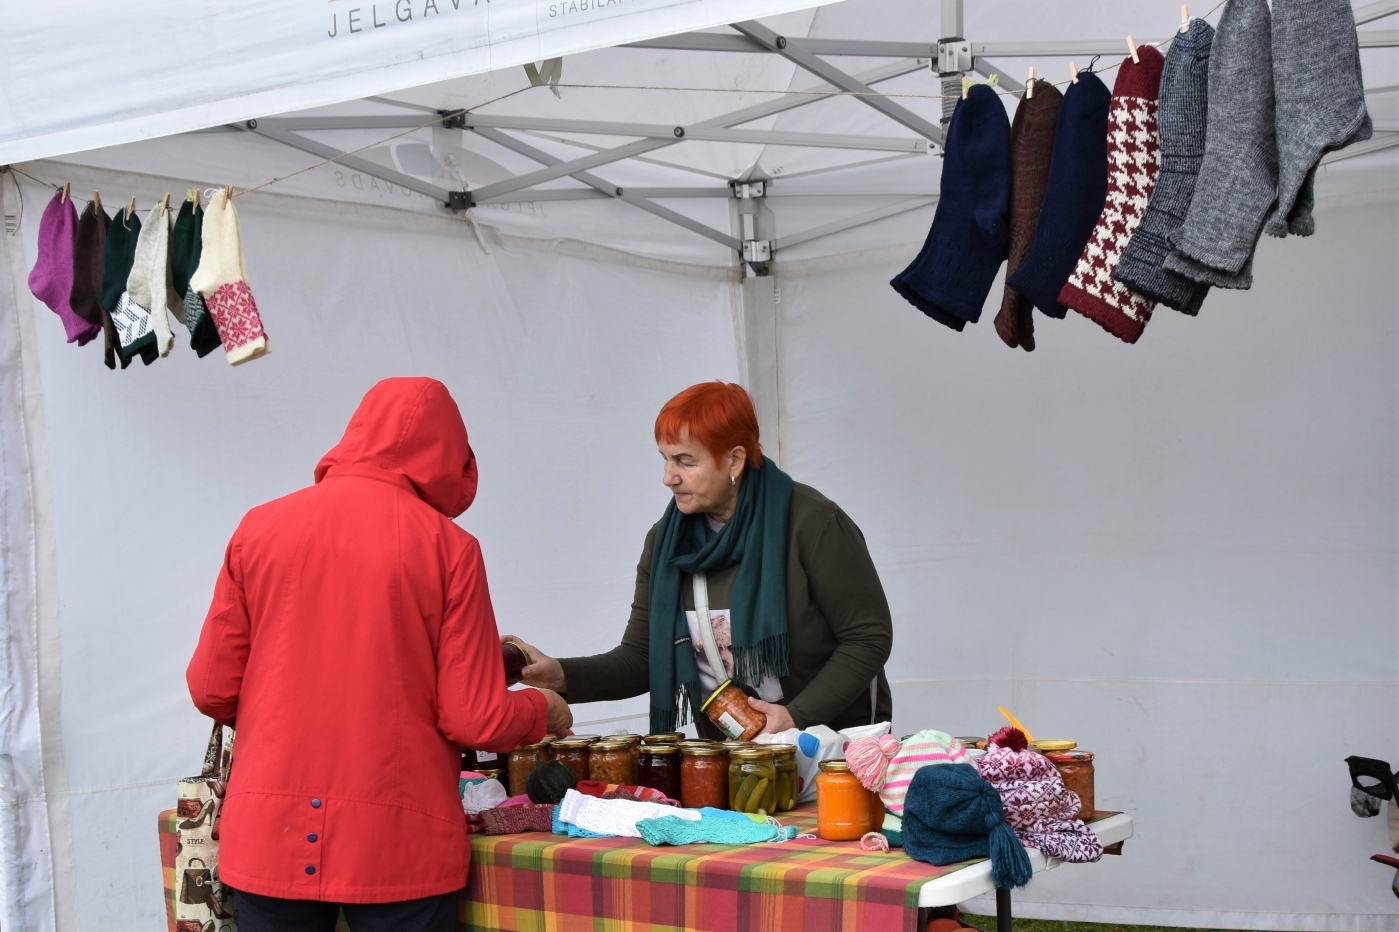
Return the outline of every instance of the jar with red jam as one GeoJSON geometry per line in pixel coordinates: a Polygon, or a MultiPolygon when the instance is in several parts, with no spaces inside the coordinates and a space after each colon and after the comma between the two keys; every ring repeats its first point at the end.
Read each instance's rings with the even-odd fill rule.
{"type": "Polygon", "coordinates": [[[731,740],[750,741],[766,727],[767,719],[765,714],[750,707],[745,693],[728,679],[702,704],[701,709],[718,728],[731,740]]]}
{"type": "Polygon", "coordinates": [[[686,808],[704,808],[727,809],[729,804],[728,777],[729,772],[728,751],[719,744],[711,744],[682,747],[680,802],[686,808]]]}
{"type": "Polygon", "coordinates": [[[630,741],[603,739],[592,745],[590,750],[588,779],[608,784],[634,786],[637,782],[637,761],[630,741]]]}
{"type": "Polygon", "coordinates": [[[502,659],[507,686],[513,686],[521,682],[523,669],[532,663],[532,659],[523,646],[513,641],[506,641],[501,644],[502,659]]]}
{"type": "Polygon", "coordinates": [[[679,800],[681,792],[681,757],[679,749],[675,744],[657,745],[642,744],[640,748],[640,757],[637,770],[637,785],[656,789],[672,800],[679,800]]]}

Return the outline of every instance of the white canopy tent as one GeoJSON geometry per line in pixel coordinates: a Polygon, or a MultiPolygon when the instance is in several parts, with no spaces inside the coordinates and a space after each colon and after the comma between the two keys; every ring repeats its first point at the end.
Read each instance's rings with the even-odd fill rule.
{"type": "MultiPolygon", "coordinates": [[[[182,682],[225,541],[247,508],[303,485],[366,388],[389,374],[440,377],[460,401],[482,466],[481,498],[460,522],[483,541],[500,625],[560,656],[608,648],[620,636],[643,534],[665,506],[648,434],[656,409],[679,388],[708,377],[743,381],[759,401],[766,452],[844,507],[865,532],[895,613],[895,730],[990,731],[1003,703],[1041,735],[1070,735],[1098,754],[1098,805],[1132,811],[1138,830],[1124,857],[1046,874],[1017,897],[1018,915],[1231,928],[1399,930],[1384,871],[1364,859],[1383,844],[1381,828],[1348,813],[1344,755],[1389,756],[1398,745],[1399,386],[1395,307],[1399,188],[1399,32],[1383,29],[1399,0],[1357,5],[1375,140],[1342,152],[1320,175],[1317,235],[1262,243],[1251,292],[1213,292],[1197,320],[1161,308],[1138,346],[1124,346],[1084,319],[1037,320],[1037,352],[1007,351],[986,320],[958,335],[916,313],[886,283],[918,251],[936,204],[944,85],[935,72],[939,38],[966,41],[972,70],[1013,89],[1030,63],[1052,80],[1101,53],[1105,69],[1139,42],[1169,38],[1179,7],[1137,0],[1106,2],[857,0],[825,5],[717,1],[588,3],[561,25],[546,3],[437,1],[437,11],[343,0],[312,10],[251,1],[208,20],[162,5],[7,11],[0,99],[0,191],[7,223],[0,277],[0,415],[7,673],[0,699],[0,929],[156,929],[163,918],[154,819],[198,760],[205,731],[182,682]],[[182,347],[152,367],[109,373],[95,348],[65,345],[60,322],[24,288],[49,183],[120,206],[195,187],[235,186],[248,269],[274,352],[236,370],[182,347]]],[[[597,730],[645,727],[643,699],[575,710],[597,730]]]]}

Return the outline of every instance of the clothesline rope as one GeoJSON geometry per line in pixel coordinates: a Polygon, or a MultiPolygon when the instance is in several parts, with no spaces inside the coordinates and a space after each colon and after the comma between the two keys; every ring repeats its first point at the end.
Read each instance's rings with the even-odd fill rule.
{"type": "MultiPolygon", "coordinates": [[[[688,92],[793,95],[808,95],[826,97],[873,97],[940,100],[962,96],[958,94],[902,92],[890,93],[811,89],[807,90],[704,87],[600,84],[560,84],[556,87],[568,89],[684,91],[688,92]]],[[[325,158],[287,175],[279,176],[249,187],[234,189],[233,198],[265,188],[337,161],[341,158],[383,145],[408,135],[440,124],[444,121],[537,88],[531,84],[471,107],[447,111],[422,124],[329,158],[325,158]]],[[[20,174],[39,184],[48,186],[57,191],[62,189],[62,185],[44,181],[8,165],[6,170],[20,174]]],[[[1220,0],[1199,19],[1207,19],[1229,1],[1220,0]]],[[[1011,96],[1022,92],[992,86],[993,92],[1003,96],[1011,96]]],[[[1057,87],[1067,86],[1073,79],[1047,82],[1057,87]]],[[[1097,73],[1108,73],[1121,66],[1119,61],[1097,73]]],[[[1166,40],[1161,47],[1168,45],[1171,40],[1166,40]]],[[[1094,63],[1101,56],[1094,56],[1094,63]]]]}

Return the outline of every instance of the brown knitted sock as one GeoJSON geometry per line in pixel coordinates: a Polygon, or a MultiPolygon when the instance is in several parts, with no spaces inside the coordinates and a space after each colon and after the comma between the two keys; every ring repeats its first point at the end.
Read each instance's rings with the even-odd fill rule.
{"type": "MultiPolygon", "coordinates": [[[[1049,82],[1036,81],[1033,97],[1023,97],[1015,113],[1011,133],[1011,181],[1008,219],[1010,240],[1006,274],[1007,280],[1028,254],[1034,241],[1036,225],[1047,185],[1057,117],[1062,93],[1049,82]]],[[[994,321],[997,332],[1008,346],[1032,351],[1035,347],[1033,333],[1032,302],[1007,283],[1005,287],[1002,305],[994,321]]]]}

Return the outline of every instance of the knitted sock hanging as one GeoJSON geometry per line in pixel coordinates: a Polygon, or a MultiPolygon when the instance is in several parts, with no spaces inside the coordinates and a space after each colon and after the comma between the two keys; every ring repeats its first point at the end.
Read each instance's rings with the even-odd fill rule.
{"type": "Polygon", "coordinates": [[[1143,45],[1138,51],[1139,63],[1127,57],[1119,68],[1110,108],[1107,147],[1109,182],[1103,210],[1073,273],[1057,298],[1064,305],[1078,311],[1127,343],[1136,343],[1149,319],[1155,304],[1113,279],[1118,260],[1141,220],[1160,171],[1160,156],[1156,104],[1164,58],[1156,48],[1143,45]]]}
{"type": "Polygon", "coordinates": [[[1090,71],[1081,71],[1066,91],[1058,113],[1047,188],[1035,230],[1034,243],[1020,266],[1006,281],[1049,317],[1064,318],[1067,309],[1057,300],[1101,214],[1107,189],[1106,130],[1111,93],[1101,80],[1090,71]]]}
{"type": "Polygon", "coordinates": [[[1271,39],[1273,76],[1277,98],[1276,126],[1278,151],[1278,204],[1265,229],[1271,236],[1311,235],[1315,228],[1313,216],[1315,170],[1324,154],[1373,137],[1373,125],[1366,105],[1355,20],[1350,0],[1273,0],[1271,39]]]}
{"type": "Polygon", "coordinates": [[[214,195],[204,215],[201,258],[198,268],[190,280],[190,287],[204,298],[219,334],[230,364],[237,365],[267,353],[270,347],[255,301],[247,283],[236,211],[223,189],[214,195]]]}
{"type": "Polygon", "coordinates": [[[176,294],[183,300],[183,321],[190,332],[190,345],[200,359],[206,356],[222,344],[206,303],[196,290],[189,287],[190,280],[198,267],[202,253],[202,228],[204,213],[197,203],[187,200],[181,207],[171,238],[171,258],[172,276],[176,294]]]}
{"type": "Polygon", "coordinates": [[[45,210],[40,222],[37,260],[28,278],[31,293],[58,315],[64,327],[67,341],[84,345],[100,332],[100,327],[94,327],[76,314],[70,304],[74,267],[74,250],[78,216],[71,198],[57,192],[45,210]]]}
{"type": "Polygon", "coordinates": [[[966,323],[977,321],[1007,248],[1006,212],[1009,193],[1009,123],[999,96],[989,86],[977,84],[969,89],[967,98],[959,101],[946,135],[939,200],[932,227],[920,254],[890,285],[916,307],[935,320],[961,332],[966,323]]]}
{"type": "Polygon", "coordinates": [[[1162,268],[1172,249],[1166,237],[1183,225],[1191,204],[1205,148],[1206,132],[1208,72],[1214,29],[1204,20],[1196,19],[1172,40],[1163,68],[1158,103],[1158,124],[1161,152],[1161,169],[1145,214],[1118,262],[1114,277],[1133,291],[1168,307],[1193,316],[1197,314],[1210,287],[1162,268]]]}
{"type": "Polygon", "coordinates": [[[165,317],[166,283],[168,276],[168,220],[159,204],[151,211],[138,236],[132,267],[128,276],[127,287],[113,313],[113,319],[119,333],[123,358],[131,359],[138,354],[146,365],[168,352],[173,340],[165,317]]]}
{"type": "MultiPolygon", "coordinates": [[[[1033,246],[1036,226],[1048,184],[1056,122],[1063,94],[1050,83],[1042,80],[1034,83],[1033,96],[1026,94],[1018,105],[1011,128],[1009,232],[1009,252],[1007,262],[1007,278],[1014,274],[1033,246]]],[[[1008,283],[1004,287],[1002,304],[993,324],[1007,346],[1033,351],[1035,347],[1032,315],[1033,303],[1008,283]]]]}
{"type": "Polygon", "coordinates": [[[1278,176],[1274,86],[1271,52],[1271,16],[1267,0],[1230,0],[1223,11],[1212,46],[1208,76],[1208,116],[1205,153],[1186,222],[1168,237],[1173,249],[1163,267],[1195,281],[1228,288],[1246,289],[1252,286],[1252,261],[1264,223],[1276,200],[1278,176]]]}
{"type": "Polygon", "coordinates": [[[87,207],[79,219],[73,248],[73,281],[70,293],[70,305],[75,314],[95,330],[94,337],[103,331],[103,314],[99,301],[102,285],[106,236],[111,220],[93,201],[87,207]]]}
{"type": "Polygon", "coordinates": [[[136,247],[141,228],[140,217],[133,211],[129,213],[124,209],[118,211],[107,231],[104,246],[104,258],[102,284],[99,299],[104,335],[104,363],[110,369],[115,369],[118,357],[123,370],[130,364],[131,358],[120,352],[122,342],[113,315],[126,291],[126,284],[134,262],[136,247]]]}

